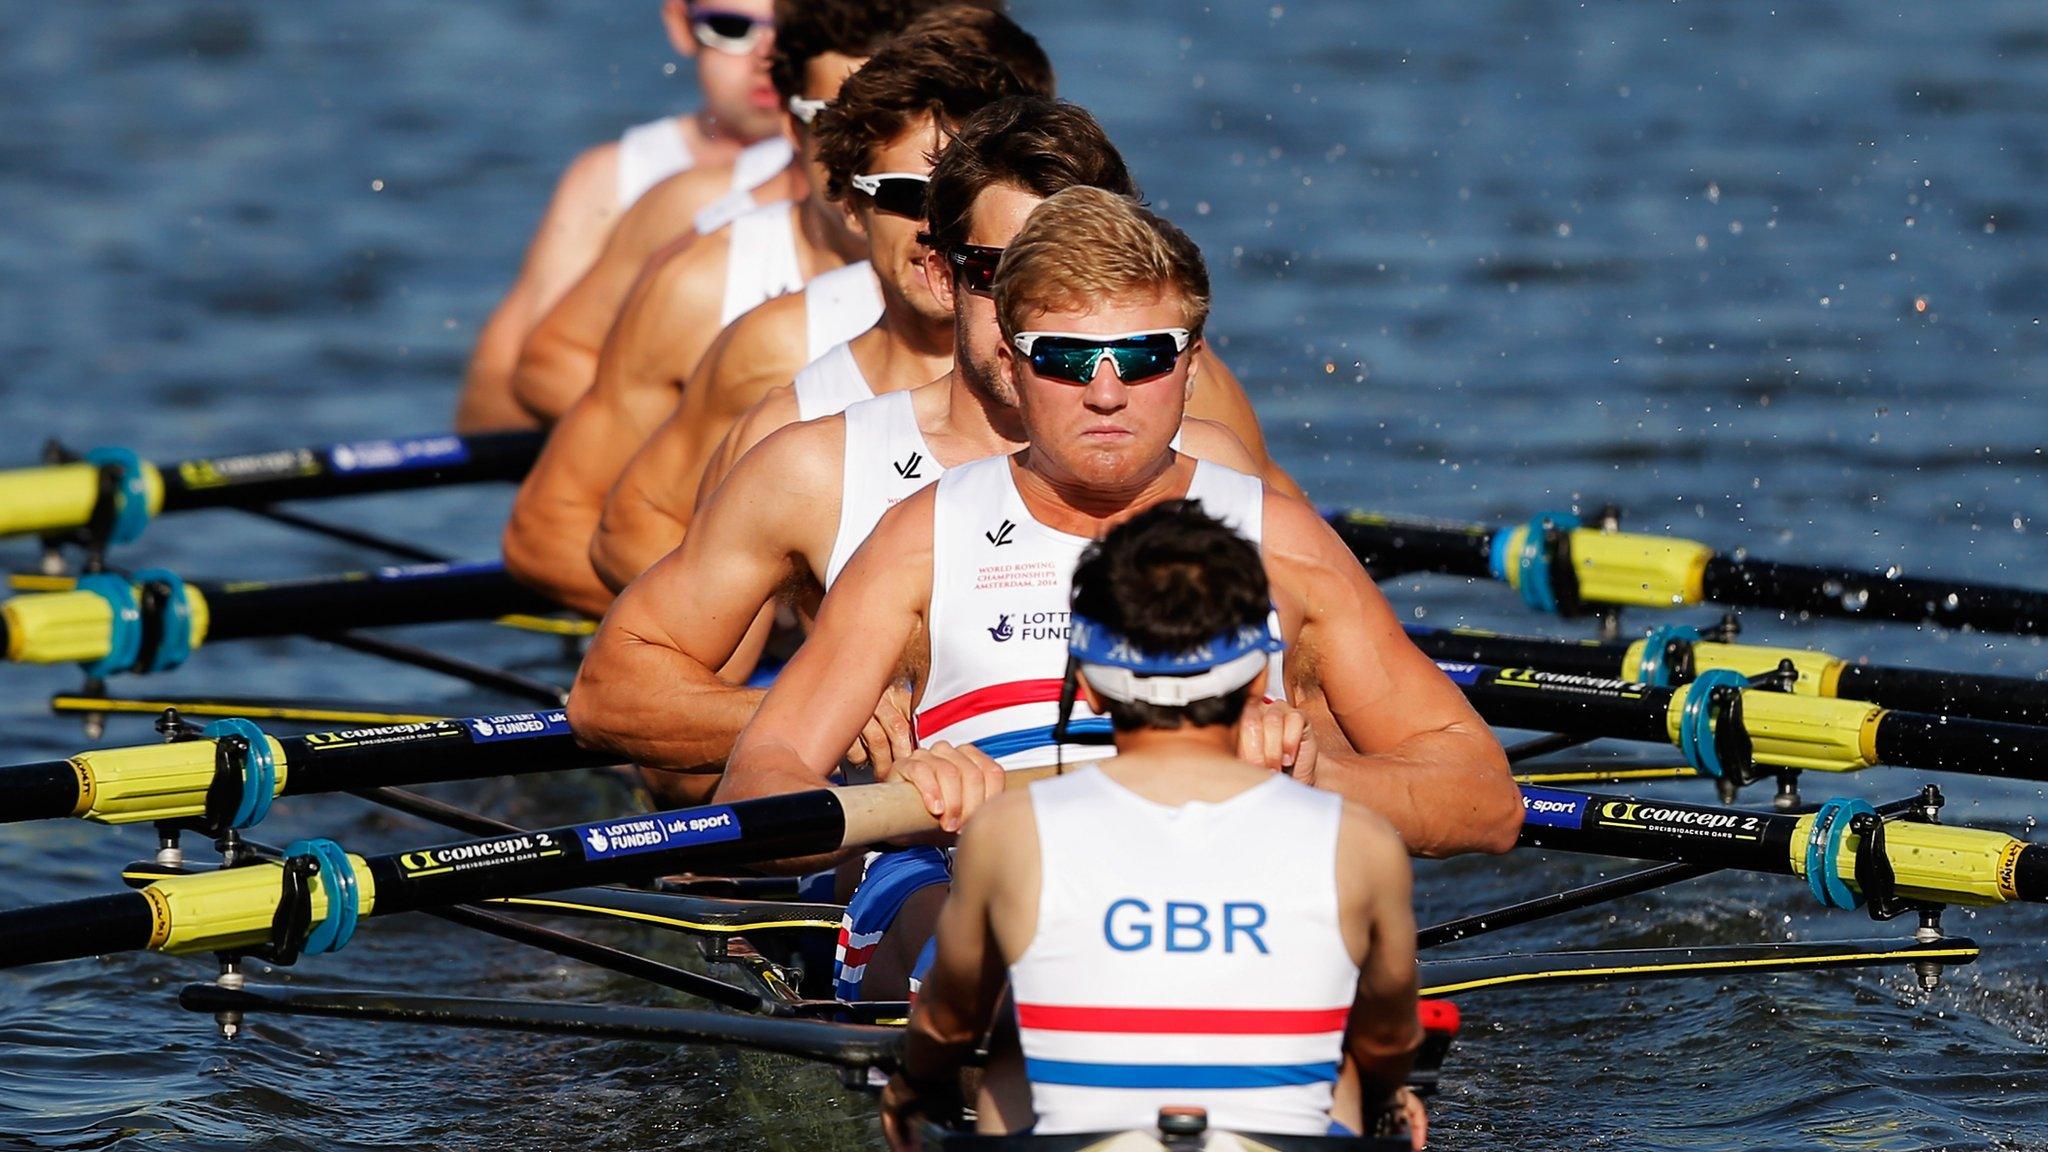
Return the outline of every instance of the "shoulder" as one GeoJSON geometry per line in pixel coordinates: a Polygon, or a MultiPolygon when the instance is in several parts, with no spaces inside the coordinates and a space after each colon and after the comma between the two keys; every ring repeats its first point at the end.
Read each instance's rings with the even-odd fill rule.
{"type": "Polygon", "coordinates": [[[809,422],[785,422],[778,426],[763,425],[751,444],[739,443],[740,454],[727,483],[748,483],[752,477],[772,483],[783,497],[804,497],[838,488],[845,444],[844,419],[838,415],[809,422]]]}
{"type": "Polygon", "coordinates": [[[556,185],[556,199],[562,203],[576,202],[609,209],[616,194],[620,147],[615,138],[587,148],[577,155],[563,171],[556,185]]]}
{"type": "Polygon", "coordinates": [[[1341,872],[1378,881],[1409,876],[1411,867],[1405,844],[1397,830],[1387,819],[1358,801],[1342,799],[1337,848],[1341,872]]]}
{"type": "Polygon", "coordinates": [[[1184,420],[1182,428],[1182,446],[1188,455],[1256,477],[1260,471],[1259,463],[1237,434],[1228,427],[1215,421],[1192,417],[1184,420]]]}

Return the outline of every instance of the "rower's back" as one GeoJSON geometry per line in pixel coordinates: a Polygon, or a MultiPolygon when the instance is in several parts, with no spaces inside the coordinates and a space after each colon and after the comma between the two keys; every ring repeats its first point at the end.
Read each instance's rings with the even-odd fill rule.
{"type": "Polygon", "coordinates": [[[1203,1107],[1217,1129],[1314,1135],[1326,1132],[1360,969],[1344,936],[1336,878],[1342,798],[1254,768],[1230,774],[1228,798],[1167,803],[1140,794],[1095,765],[1033,786],[1029,793],[1037,834],[1041,875],[1035,931],[1009,971],[1039,1133],[1113,1131],[1174,1104],[1203,1107]]]}

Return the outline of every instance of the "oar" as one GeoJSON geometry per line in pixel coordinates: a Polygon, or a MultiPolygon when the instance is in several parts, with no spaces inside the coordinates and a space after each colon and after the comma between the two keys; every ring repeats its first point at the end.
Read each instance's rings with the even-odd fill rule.
{"type": "MultiPolygon", "coordinates": [[[[754,1016],[705,1010],[428,995],[387,991],[193,983],[180,990],[179,1005],[189,1011],[216,1014],[272,1014],[480,1028],[676,1044],[708,1043],[774,1053],[848,1068],[893,1067],[901,1037],[900,1027],[754,1016]]],[[[1975,962],[1981,950],[1966,937],[1930,941],[1883,939],[1719,946],[1528,953],[1420,962],[1421,994],[1426,997],[1482,992],[1530,985],[1680,979],[1708,976],[1897,965],[1957,965],[1975,962]]],[[[1441,1005],[1424,1016],[1435,1019],[1447,1014],[1441,1005]]]]}
{"type": "Polygon", "coordinates": [[[1754,779],[1753,767],[1846,772],[1884,764],[2012,779],[2048,780],[2048,728],[1894,710],[1858,701],[1802,696],[1754,687],[1735,674],[1721,671],[1674,689],[1591,676],[1439,660],[1438,666],[1461,688],[1483,718],[1496,726],[1671,744],[1700,772],[1734,787],[1754,779]]]}
{"type": "MultiPolygon", "coordinates": [[[[269,945],[283,953],[334,950],[352,934],[359,918],[837,851],[931,831],[936,827],[914,787],[892,782],[798,793],[492,837],[367,858],[345,854],[329,841],[301,842],[288,849],[286,863],[260,863],[154,882],[143,889],[0,913],[0,968],[142,949],[177,954],[244,950],[269,945]]],[[[1983,905],[2017,901],[2048,902],[2048,848],[1989,831],[1901,821],[1863,832],[1852,817],[1829,821],[1816,847],[1802,854],[1793,847],[1827,812],[1800,817],[1633,801],[1626,798],[1525,788],[1524,843],[1605,854],[1683,860],[1778,874],[1801,874],[1811,868],[1824,891],[1983,905]]],[[[1051,773],[1042,769],[1011,775],[1020,783],[1051,773]]]]}
{"type": "Polygon", "coordinates": [[[106,542],[120,544],[137,539],[155,515],[194,509],[220,507],[252,508],[278,501],[334,497],[462,483],[518,480],[530,469],[543,441],[541,433],[520,432],[469,436],[446,434],[368,440],[158,463],[142,461],[129,449],[94,448],[82,461],[0,471],[0,536],[99,528],[106,542]]]}
{"type": "Polygon", "coordinates": [[[1382,575],[1424,571],[1506,581],[1534,608],[1570,615],[1603,605],[1668,608],[1707,602],[1774,609],[1787,614],[1919,623],[2019,635],[2048,634],[2048,592],[2016,587],[1761,560],[1684,539],[1579,527],[1573,517],[1557,514],[1506,527],[1397,518],[1362,512],[1332,513],[1332,525],[1367,566],[1382,575]]]}
{"type": "Polygon", "coordinates": [[[439,720],[284,737],[268,736],[247,720],[210,726],[212,737],[81,752],[67,759],[0,767],[0,822],[76,817],[112,824],[205,818],[217,828],[248,828],[259,821],[275,797],[604,766],[617,762],[614,756],[579,748],[561,709],[439,720]]]}
{"type": "MultiPolygon", "coordinates": [[[[1985,906],[2016,902],[2048,902],[2048,845],[2029,844],[1999,832],[1909,819],[1885,820],[1861,801],[1832,800],[1805,814],[1782,814],[1523,785],[1525,819],[1518,841],[1522,846],[1801,877],[1824,906],[1851,907],[1865,899],[1881,904],[1897,900],[1985,906]]],[[[1938,809],[1939,795],[1929,789],[1920,808],[1938,809]]]]}
{"type": "Polygon", "coordinates": [[[1636,641],[1565,640],[1500,634],[1473,629],[1408,625],[1406,634],[1427,654],[1436,659],[1579,674],[1669,686],[1688,683],[1701,673],[1724,668],[1749,678],[1769,674],[1789,660],[1798,674],[1789,689],[1797,695],[1858,700],[1910,711],[2019,723],[2048,724],[2048,679],[1964,673],[1853,662],[1819,651],[1713,641],[1688,628],[1660,628],[1636,641]]]}
{"type": "Polygon", "coordinates": [[[516,582],[494,561],[413,565],[273,582],[198,583],[185,581],[161,568],[139,572],[132,578],[103,574],[81,577],[70,591],[23,594],[0,602],[0,650],[8,661],[24,663],[81,662],[92,675],[171,670],[203,644],[254,637],[337,634],[352,629],[491,618],[516,613],[548,612],[556,606],[516,582]]]}
{"type": "MultiPolygon", "coordinates": [[[[184,954],[241,950],[272,943],[284,952],[331,950],[351,934],[357,918],[546,892],[823,853],[928,832],[937,828],[915,787],[892,783],[813,791],[496,836],[368,858],[345,854],[330,841],[301,842],[289,849],[287,865],[267,862],[157,881],[137,891],[0,913],[0,968],[138,949],[184,954]]],[[[1010,775],[1014,782],[1052,774],[1048,768],[1010,775]]]]}
{"type": "Polygon", "coordinates": [[[220,1014],[262,1012],[384,1022],[423,1023],[666,1043],[710,1043],[779,1054],[855,1069],[893,1066],[902,1031],[894,1027],[771,1017],[703,1010],[417,995],[407,993],[277,987],[228,988],[215,984],[190,984],[180,992],[179,1005],[191,1011],[220,1014]]]}

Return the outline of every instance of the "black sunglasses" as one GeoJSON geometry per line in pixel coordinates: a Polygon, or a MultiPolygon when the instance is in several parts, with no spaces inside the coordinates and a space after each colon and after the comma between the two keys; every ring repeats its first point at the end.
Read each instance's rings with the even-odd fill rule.
{"type": "Polygon", "coordinates": [[[962,243],[947,252],[946,257],[953,268],[957,279],[968,291],[983,295],[991,294],[994,277],[1005,248],[962,243]]]}
{"type": "Polygon", "coordinates": [[[929,182],[929,176],[906,173],[855,174],[849,181],[853,189],[868,196],[878,210],[922,222],[926,212],[926,195],[929,182]]]}

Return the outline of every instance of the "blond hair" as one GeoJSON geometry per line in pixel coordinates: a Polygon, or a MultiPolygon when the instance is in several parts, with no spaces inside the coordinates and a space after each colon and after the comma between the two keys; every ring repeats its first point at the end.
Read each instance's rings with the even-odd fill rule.
{"type": "Polygon", "coordinates": [[[1002,257],[993,284],[997,318],[1006,341],[1028,327],[1032,316],[1055,310],[1085,310],[1100,303],[1174,295],[1182,312],[1181,325],[1198,336],[1207,317],[1210,299],[1208,272],[1198,247],[1181,229],[1133,201],[1097,187],[1074,186],[1055,193],[1035,208],[1002,257]]]}

